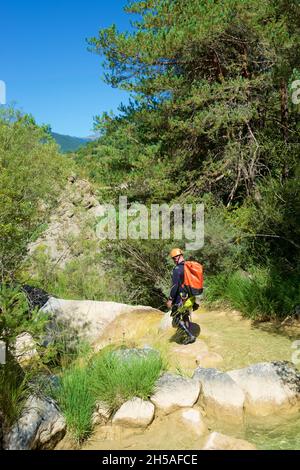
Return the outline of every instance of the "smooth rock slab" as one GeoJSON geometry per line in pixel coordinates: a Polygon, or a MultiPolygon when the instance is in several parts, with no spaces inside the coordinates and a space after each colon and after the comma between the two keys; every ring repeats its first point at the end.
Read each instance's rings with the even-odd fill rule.
{"type": "Polygon", "coordinates": [[[208,368],[208,369],[199,367],[195,371],[193,377],[201,383],[201,401],[203,404],[208,415],[220,418],[226,421],[232,421],[243,422],[245,395],[243,391],[227,373],[223,373],[215,369],[208,368]]]}
{"type": "Polygon", "coordinates": [[[149,401],[145,401],[140,398],[135,397],[131,400],[124,403],[114,416],[112,422],[115,425],[131,427],[147,427],[153,421],[155,412],[155,408],[153,404],[149,401]]]}
{"type": "Polygon", "coordinates": [[[179,408],[191,407],[198,401],[201,386],[199,381],[172,374],[166,373],[157,381],[155,394],[151,398],[151,400],[155,406],[166,413],[170,413],[179,408]]]}
{"type": "Polygon", "coordinates": [[[159,312],[151,307],[141,306],[133,306],[112,302],[107,302],[84,300],[67,300],[50,297],[47,303],[41,310],[51,315],[54,321],[63,323],[69,330],[73,330],[78,336],[92,342],[102,335],[106,327],[122,314],[127,313],[136,313],[159,312]]]}
{"type": "Polygon", "coordinates": [[[293,412],[300,409],[300,373],[292,364],[282,361],[283,362],[260,363],[241,369],[228,372],[228,374],[244,391],[246,395],[245,407],[247,412],[253,415],[260,416],[266,416],[271,414],[290,411],[293,412]]]}
{"type": "Polygon", "coordinates": [[[199,436],[206,434],[208,430],[203,418],[203,417],[200,411],[196,409],[191,408],[189,409],[180,410],[180,413],[181,421],[188,426],[193,431],[199,436]]]}
{"type": "Polygon", "coordinates": [[[244,440],[231,437],[217,432],[212,432],[209,436],[202,450],[256,450],[256,447],[252,444],[244,440]]]}
{"type": "Polygon", "coordinates": [[[32,396],[27,401],[22,416],[5,437],[4,440],[4,449],[9,450],[35,450],[39,449],[48,450],[52,450],[60,440],[64,437],[66,430],[66,424],[65,420],[51,400],[45,400],[32,396]]]}

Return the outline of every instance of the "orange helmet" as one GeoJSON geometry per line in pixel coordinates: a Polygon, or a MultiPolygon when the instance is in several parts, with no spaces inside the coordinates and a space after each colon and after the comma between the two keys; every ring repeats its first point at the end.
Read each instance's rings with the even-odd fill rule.
{"type": "Polygon", "coordinates": [[[180,255],[183,255],[183,253],[181,249],[179,248],[176,248],[172,249],[170,253],[170,257],[173,258],[180,255]]]}

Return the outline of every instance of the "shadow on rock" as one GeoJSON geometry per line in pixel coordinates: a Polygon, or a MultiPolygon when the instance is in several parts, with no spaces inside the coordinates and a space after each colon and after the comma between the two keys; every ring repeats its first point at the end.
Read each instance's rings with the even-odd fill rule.
{"type": "MultiPolygon", "coordinates": [[[[186,337],[186,333],[184,332],[179,328],[178,327],[175,333],[169,340],[169,342],[174,342],[181,345],[186,337]]],[[[201,330],[201,326],[196,323],[192,323],[191,321],[190,326],[190,330],[191,332],[196,338],[200,336],[201,330]]]]}

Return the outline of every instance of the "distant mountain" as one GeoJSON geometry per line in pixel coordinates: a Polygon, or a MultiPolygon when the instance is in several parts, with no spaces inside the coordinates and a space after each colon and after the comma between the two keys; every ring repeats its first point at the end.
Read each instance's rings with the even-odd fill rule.
{"type": "Polygon", "coordinates": [[[81,138],[65,135],[60,134],[52,132],[52,135],[55,140],[60,147],[62,152],[64,153],[66,152],[73,151],[73,152],[77,150],[81,147],[85,145],[92,140],[93,140],[92,137],[82,138],[81,138]]]}

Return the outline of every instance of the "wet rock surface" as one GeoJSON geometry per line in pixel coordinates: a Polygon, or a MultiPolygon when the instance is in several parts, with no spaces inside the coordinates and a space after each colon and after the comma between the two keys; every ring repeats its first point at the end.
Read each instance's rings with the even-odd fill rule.
{"type": "Polygon", "coordinates": [[[78,333],[78,337],[85,339],[92,342],[101,336],[108,325],[121,315],[127,313],[138,313],[157,312],[150,307],[138,306],[134,306],[113,302],[109,302],[82,300],[69,300],[50,297],[46,305],[41,310],[48,314],[57,322],[64,324],[70,329],[78,333]]]}
{"type": "Polygon", "coordinates": [[[237,439],[217,432],[212,432],[209,436],[202,450],[256,450],[256,447],[252,444],[246,441],[241,439],[237,439]]]}
{"type": "Polygon", "coordinates": [[[228,374],[245,393],[246,397],[245,406],[247,412],[254,415],[266,416],[270,414],[299,410],[300,408],[300,374],[293,365],[285,361],[279,362],[261,363],[255,364],[245,368],[228,372],[228,374]]]}
{"type": "Polygon", "coordinates": [[[186,407],[192,407],[197,402],[200,391],[200,385],[199,381],[176,375],[167,373],[165,374],[157,381],[155,394],[151,397],[151,401],[155,404],[155,406],[166,413],[169,413],[179,408],[186,407]]]}
{"type": "Polygon", "coordinates": [[[56,445],[64,436],[66,432],[66,424],[65,420],[58,410],[54,402],[49,399],[41,399],[32,395],[27,401],[21,417],[4,438],[4,450],[49,450],[54,449],[56,445]]]}
{"type": "Polygon", "coordinates": [[[209,368],[208,369],[199,367],[195,371],[193,377],[201,383],[201,400],[208,414],[219,417],[225,420],[242,422],[243,418],[244,409],[245,395],[243,391],[228,374],[218,371],[217,369],[209,368]]]}

